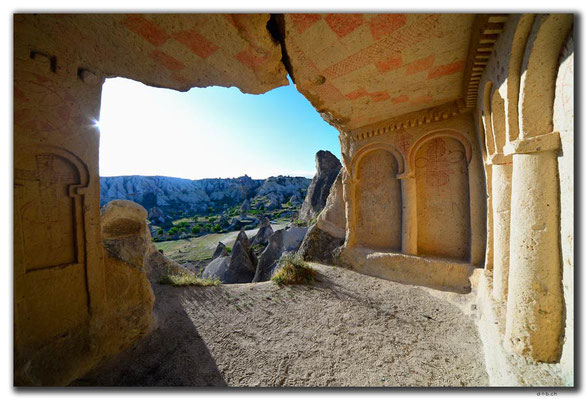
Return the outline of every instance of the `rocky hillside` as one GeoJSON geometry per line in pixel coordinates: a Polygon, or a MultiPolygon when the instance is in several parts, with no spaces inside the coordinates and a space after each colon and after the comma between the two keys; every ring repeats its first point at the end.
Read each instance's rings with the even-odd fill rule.
{"type": "Polygon", "coordinates": [[[238,178],[189,180],[178,178],[159,176],[133,176],[101,177],[101,206],[115,199],[124,199],[133,201],[140,204],[148,210],[154,207],[162,209],[165,214],[176,215],[192,215],[206,212],[219,211],[241,204],[244,200],[248,200],[253,207],[263,207],[267,209],[279,208],[284,203],[289,201],[293,206],[302,203],[311,180],[307,178],[283,176],[273,177],[263,180],[255,180],[246,175],[238,178]]]}

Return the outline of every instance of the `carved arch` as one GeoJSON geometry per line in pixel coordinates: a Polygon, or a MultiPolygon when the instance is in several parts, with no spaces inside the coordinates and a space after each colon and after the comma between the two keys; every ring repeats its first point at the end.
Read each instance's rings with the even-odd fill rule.
{"type": "Polygon", "coordinates": [[[431,139],[445,137],[453,138],[459,141],[463,146],[467,163],[468,165],[470,163],[472,155],[472,146],[468,138],[459,132],[451,129],[443,129],[435,131],[431,131],[417,140],[410,149],[408,157],[408,170],[404,173],[407,175],[413,175],[415,172],[416,154],[421,146],[426,142],[431,139]]]}
{"type": "Polygon", "coordinates": [[[555,93],[556,78],[558,70],[559,56],[561,50],[573,24],[573,14],[552,14],[536,18],[525,50],[521,76],[519,106],[519,123],[522,139],[548,134],[553,130],[553,109],[555,93]]]}
{"type": "Polygon", "coordinates": [[[398,165],[398,176],[405,172],[405,165],[404,158],[401,152],[393,145],[389,143],[377,142],[366,145],[359,150],[352,158],[350,165],[350,175],[352,179],[356,179],[357,175],[357,170],[361,160],[369,153],[376,150],[385,150],[392,154],[396,161],[398,165]]]}
{"type": "Polygon", "coordinates": [[[505,99],[506,124],[507,138],[509,142],[516,140],[519,135],[518,106],[519,98],[521,73],[524,56],[524,51],[536,16],[532,14],[524,14],[519,18],[512,42],[508,66],[507,91],[507,95],[505,99]]]}

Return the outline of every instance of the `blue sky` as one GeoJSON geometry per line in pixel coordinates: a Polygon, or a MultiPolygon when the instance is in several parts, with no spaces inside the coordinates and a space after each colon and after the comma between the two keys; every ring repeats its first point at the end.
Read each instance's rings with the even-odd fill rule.
{"type": "Polygon", "coordinates": [[[254,178],[265,178],[272,175],[313,176],[315,172],[315,153],[319,150],[329,150],[340,159],[340,149],[337,130],[324,121],[311,105],[295,88],[291,81],[289,86],[278,88],[262,95],[243,94],[239,89],[217,87],[195,88],[186,93],[149,87],[137,82],[121,78],[107,79],[103,87],[100,121],[100,176],[133,175],[164,175],[191,179],[236,177],[246,174],[254,178]]]}

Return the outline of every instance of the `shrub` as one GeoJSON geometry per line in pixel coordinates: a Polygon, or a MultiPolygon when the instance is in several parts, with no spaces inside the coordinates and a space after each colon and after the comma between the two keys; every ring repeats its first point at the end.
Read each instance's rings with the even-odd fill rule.
{"type": "Polygon", "coordinates": [[[195,225],[197,226],[192,227],[190,231],[192,234],[196,234],[200,233],[200,229],[201,230],[199,225],[195,225]]]}
{"type": "Polygon", "coordinates": [[[172,273],[168,272],[163,275],[159,280],[159,284],[168,284],[174,286],[217,286],[220,284],[220,280],[218,278],[214,279],[200,278],[194,274],[186,271],[187,272],[180,272],[172,273]]]}
{"type": "Polygon", "coordinates": [[[216,233],[220,232],[222,229],[220,225],[219,224],[215,224],[212,228],[212,231],[216,233]]]}
{"type": "Polygon", "coordinates": [[[209,218],[208,216],[208,221],[211,222],[215,222],[217,218],[216,216],[210,216],[209,218]]]}
{"type": "Polygon", "coordinates": [[[299,227],[303,227],[308,226],[308,223],[305,221],[300,219],[296,219],[292,221],[292,224],[299,227]]]}
{"type": "Polygon", "coordinates": [[[315,281],[316,271],[307,263],[299,257],[289,254],[282,257],[279,261],[280,268],[278,270],[271,278],[272,281],[279,285],[292,284],[309,284],[315,281]]]}
{"type": "Polygon", "coordinates": [[[161,228],[159,228],[156,232],[157,235],[160,236],[164,234],[165,233],[163,229],[161,228]]]}
{"type": "Polygon", "coordinates": [[[228,253],[231,253],[232,249],[232,247],[228,246],[226,246],[226,249],[228,253]]]}
{"type": "Polygon", "coordinates": [[[207,223],[209,224],[205,224],[204,227],[205,231],[209,231],[208,232],[212,230],[212,228],[211,224],[207,223]]]}
{"type": "Polygon", "coordinates": [[[174,226],[175,227],[170,228],[168,232],[169,233],[167,234],[172,236],[177,234],[179,230],[178,228],[174,226]]]}

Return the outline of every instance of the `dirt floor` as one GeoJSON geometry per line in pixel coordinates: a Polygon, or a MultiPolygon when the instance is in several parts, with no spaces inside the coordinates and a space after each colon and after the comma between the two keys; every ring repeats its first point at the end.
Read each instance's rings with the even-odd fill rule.
{"type": "MultiPolygon", "coordinates": [[[[471,315],[465,313],[457,306],[443,298],[443,293],[370,277],[337,267],[312,264],[318,271],[318,282],[310,286],[294,286],[280,287],[271,282],[200,287],[177,288],[155,284],[157,326],[153,332],[116,358],[108,361],[73,385],[96,386],[372,386],[488,386],[488,379],[484,366],[482,346],[471,315]]],[[[458,296],[461,303],[466,304],[466,295],[447,295],[458,296]]]]}

